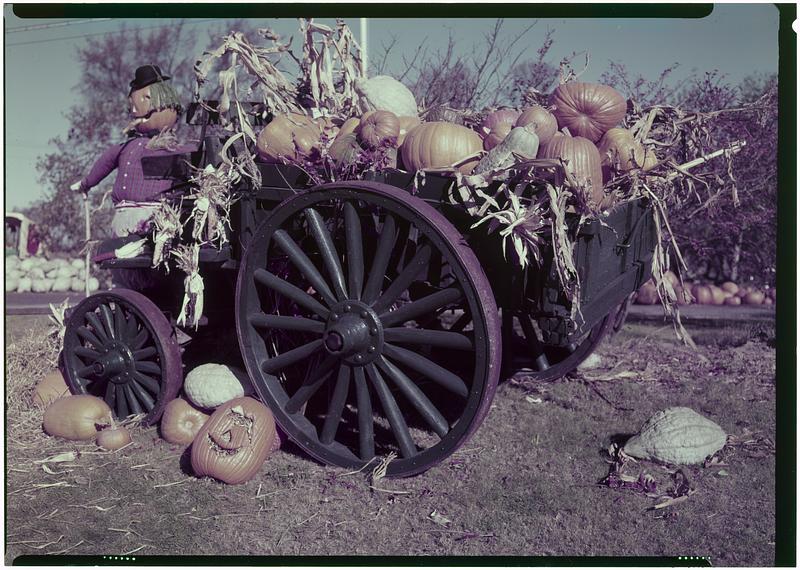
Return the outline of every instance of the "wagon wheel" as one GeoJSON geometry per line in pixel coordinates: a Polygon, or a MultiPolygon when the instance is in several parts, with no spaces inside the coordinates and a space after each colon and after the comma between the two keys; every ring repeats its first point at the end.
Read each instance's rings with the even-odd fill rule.
{"type": "Polygon", "coordinates": [[[588,331],[584,336],[574,343],[563,347],[543,344],[539,333],[530,314],[526,312],[503,312],[503,336],[506,349],[505,373],[509,376],[524,368],[532,372],[526,373],[536,381],[546,382],[558,379],[575,370],[582,362],[588,358],[612,329],[625,303],[624,302],[609,313],[588,331]],[[512,319],[516,319],[522,331],[521,338],[514,330],[512,319]]]}
{"type": "Polygon", "coordinates": [[[72,393],[93,395],[104,399],[118,419],[144,413],[143,425],[151,425],[159,419],[167,403],[176,397],[182,383],[182,369],[180,351],[171,326],[160,310],[148,298],[137,292],[125,289],[116,289],[112,291],[97,293],[80,302],[73,310],[67,321],[62,359],[66,379],[72,393]]]}
{"type": "Polygon", "coordinates": [[[493,295],[479,262],[456,229],[433,207],[401,190],[378,183],[350,182],[326,185],[286,200],[259,226],[244,257],[237,282],[236,308],[237,326],[243,358],[257,390],[287,434],[311,456],[327,464],[358,469],[380,456],[395,452],[398,458],[388,463],[387,476],[407,476],[424,471],[447,457],[468,439],[488,412],[500,371],[500,327],[493,295]],[[451,331],[453,311],[470,315],[470,330],[451,331]]]}

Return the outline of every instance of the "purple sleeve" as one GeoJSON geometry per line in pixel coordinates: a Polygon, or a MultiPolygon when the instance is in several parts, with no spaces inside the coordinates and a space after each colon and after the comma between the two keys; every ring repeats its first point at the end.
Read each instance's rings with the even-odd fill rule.
{"type": "Polygon", "coordinates": [[[81,182],[81,190],[86,191],[92,188],[98,184],[118,166],[118,159],[124,145],[114,145],[106,150],[95,163],[86,177],[81,182]]]}

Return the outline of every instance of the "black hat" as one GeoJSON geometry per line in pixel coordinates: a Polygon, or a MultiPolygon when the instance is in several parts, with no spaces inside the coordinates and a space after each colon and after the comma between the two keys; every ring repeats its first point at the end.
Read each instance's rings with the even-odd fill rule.
{"type": "Polygon", "coordinates": [[[130,82],[131,92],[135,90],[141,89],[147,86],[162,81],[170,80],[170,77],[162,73],[158,65],[150,65],[142,66],[136,69],[134,80],[130,82]]]}

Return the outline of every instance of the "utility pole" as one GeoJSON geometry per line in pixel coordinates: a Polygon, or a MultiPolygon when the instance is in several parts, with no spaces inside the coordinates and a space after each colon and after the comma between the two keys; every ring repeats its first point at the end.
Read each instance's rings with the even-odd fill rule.
{"type": "Polygon", "coordinates": [[[361,64],[361,70],[362,74],[366,79],[367,75],[368,64],[367,27],[367,18],[360,18],[360,31],[361,53],[362,57],[361,64]]]}

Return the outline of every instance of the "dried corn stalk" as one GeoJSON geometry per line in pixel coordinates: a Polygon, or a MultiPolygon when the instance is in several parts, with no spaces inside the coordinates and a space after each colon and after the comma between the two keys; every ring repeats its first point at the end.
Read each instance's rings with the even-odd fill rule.
{"type": "Polygon", "coordinates": [[[182,226],[180,218],[180,209],[163,200],[160,207],[155,213],[153,217],[153,236],[154,246],[152,262],[152,267],[156,268],[163,265],[167,273],[169,272],[169,264],[167,261],[170,247],[173,242],[180,237],[182,226]]]}
{"type": "Polygon", "coordinates": [[[230,208],[232,199],[231,192],[233,185],[241,179],[241,175],[226,162],[217,168],[212,165],[207,165],[205,169],[199,170],[191,180],[197,188],[192,197],[196,200],[192,213],[193,224],[192,239],[200,243],[215,243],[221,248],[227,241],[226,222],[229,218],[230,208]]]}

